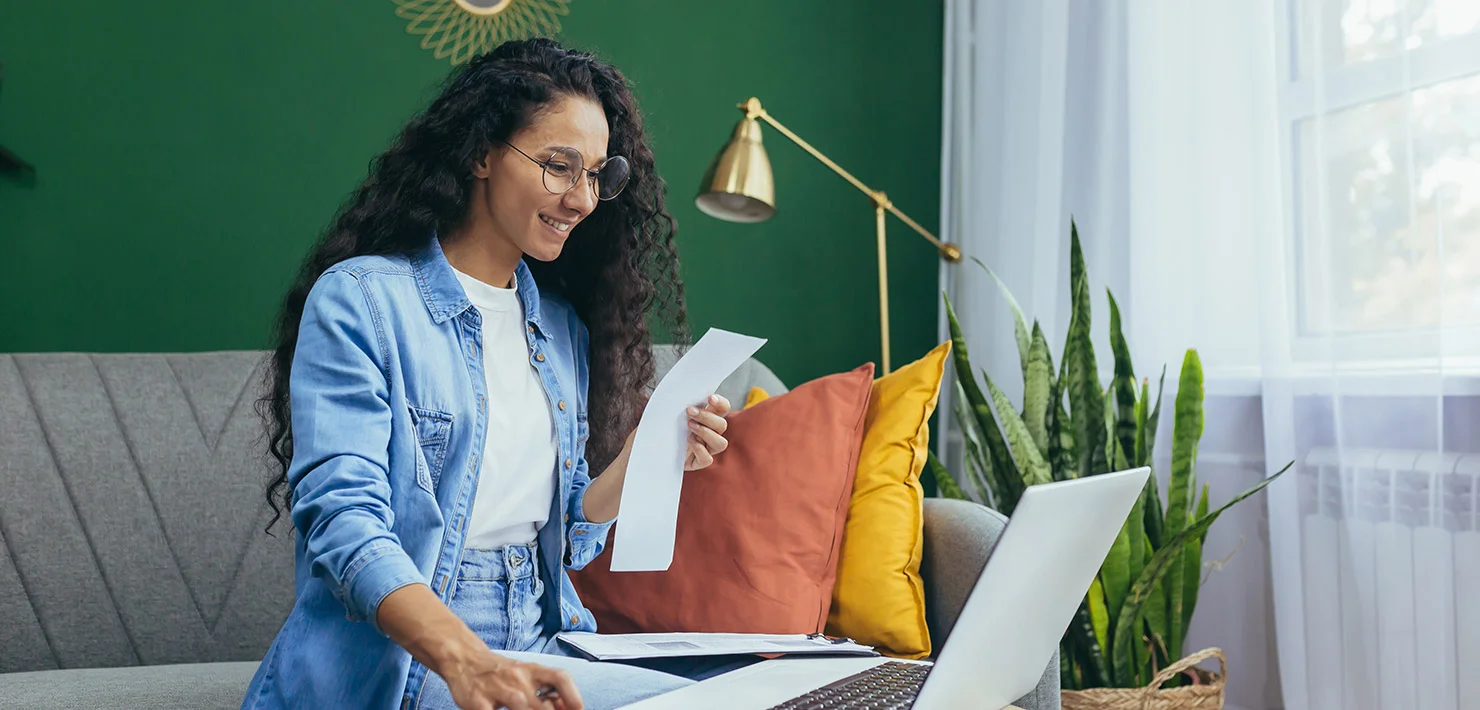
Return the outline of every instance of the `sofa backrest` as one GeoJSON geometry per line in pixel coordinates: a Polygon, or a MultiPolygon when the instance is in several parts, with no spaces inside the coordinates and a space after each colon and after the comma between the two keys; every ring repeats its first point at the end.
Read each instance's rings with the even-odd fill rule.
{"type": "MultiPolygon", "coordinates": [[[[262,493],[270,475],[264,433],[254,407],[260,389],[264,351],[169,354],[98,354],[76,353],[0,355],[0,650],[0,672],[261,659],[293,603],[292,537],[281,523],[270,537],[262,531],[270,515],[262,493]]],[[[751,385],[775,394],[786,390],[765,366],[751,360],[719,389],[739,406],[751,385]]],[[[677,357],[671,348],[660,346],[656,353],[660,378],[677,357]]]]}

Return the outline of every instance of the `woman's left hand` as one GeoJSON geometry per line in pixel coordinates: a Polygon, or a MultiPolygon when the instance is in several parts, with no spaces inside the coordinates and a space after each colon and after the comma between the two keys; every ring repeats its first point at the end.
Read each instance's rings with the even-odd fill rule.
{"type": "Polygon", "coordinates": [[[727,428],[727,421],[725,417],[731,412],[731,403],[724,397],[715,393],[709,397],[702,408],[690,406],[687,410],[690,432],[684,466],[684,471],[693,471],[703,469],[711,465],[718,454],[726,450],[728,442],[723,436],[727,428]]]}

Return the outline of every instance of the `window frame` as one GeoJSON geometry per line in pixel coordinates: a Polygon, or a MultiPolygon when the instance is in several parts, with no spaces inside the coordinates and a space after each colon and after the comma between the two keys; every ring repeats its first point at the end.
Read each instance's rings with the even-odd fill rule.
{"type": "MultiPolygon", "coordinates": [[[[1325,293],[1307,284],[1306,255],[1314,249],[1331,249],[1328,235],[1306,235],[1305,212],[1310,196],[1302,194],[1301,122],[1404,95],[1440,83],[1480,75],[1480,30],[1374,59],[1322,71],[1319,60],[1311,62],[1315,71],[1321,71],[1320,79],[1301,75],[1300,13],[1308,0],[1276,0],[1277,64],[1279,74],[1278,109],[1284,202],[1285,298],[1289,300],[1288,349],[1290,370],[1331,373],[1334,359],[1339,370],[1388,374],[1440,369],[1447,373],[1465,371],[1480,376],[1480,357],[1452,356],[1447,353],[1480,353],[1480,323],[1400,331],[1317,331],[1309,324],[1309,312],[1325,304],[1311,301],[1325,293]]],[[[1339,21],[1342,5],[1336,0],[1326,0],[1321,9],[1328,14],[1321,27],[1339,21]]],[[[1402,34],[1407,37],[1406,14],[1402,34]]]]}

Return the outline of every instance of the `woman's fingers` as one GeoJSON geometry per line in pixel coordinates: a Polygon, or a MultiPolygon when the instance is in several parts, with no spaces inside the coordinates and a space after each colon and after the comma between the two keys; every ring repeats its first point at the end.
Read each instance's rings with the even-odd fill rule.
{"type": "Polygon", "coordinates": [[[692,435],[689,440],[688,451],[686,458],[686,470],[696,470],[708,467],[713,463],[713,456],[706,448],[704,444],[699,443],[692,435]]]}
{"type": "Polygon", "coordinates": [[[537,670],[533,675],[536,685],[553,689],[554,699],[547,695],[545,699],[558,707],[562,707],[566,710],[582,710],[583,704],[580,694],[571,676],[566,671],[536,666],[537,670]]]}
{"type": "Polygon", "coordinates": [[[527,698],[527,695],[511,689],[501,691],[497,691],[497,695],[500,699],[496,702],[495,707],[505,710],[532,710],[527,698]]]}
{"type": "Polygon", "coordinates": [[[721,414],[707,408],[701,409],[694,407],[689,407],[687,411],[691,425],[696,424],[713,430],[721,434],[727,430],[727,421],[721,414]]]}
{"type": "Polygon", "coordinates": [[[701,407],[691,406],[687,408],[686,413],[690,419],[688,425],[691,432],[688,443],[688,450],[685,461],[685,469],[691,471],[705,468],[713,464],[714,456],[728,449],[728,442],[723,435],[727,429],[728,423],[725,417],[730,411],[731,405],[725,397],[716,394],[710,396],[701,407]]]}
{"type": "Polygon", "coordinates": [[[693,435],[690,440],[695,441],[710,454],[717,454],[726,450],[728,443],[721,433],[709,427],[701,425],[696,422],[690,422],[689,426],[693,435]]]}
{"type": "Polygon", "coordinates": [[[500,668],[497,686],[494,699],[509,710],[535,710],[543,704],[535,694],[536,686],[531,673],[532,666],[514,661],[500,668]]]}
{"type": "Polygon", "coordinates": [[[728,415],[732,411],[732,406],[729,400],[721,395],[717,394],[713,394],[708,398],[705,408],[721,417],[728,415]]]}

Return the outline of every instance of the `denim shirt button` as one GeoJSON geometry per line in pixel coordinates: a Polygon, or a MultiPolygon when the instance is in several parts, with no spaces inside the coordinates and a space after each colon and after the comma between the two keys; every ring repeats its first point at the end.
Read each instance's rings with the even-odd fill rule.
{"type": "Polygon", "coordinates": [[[559,410],[564,411],[567,409],[566,404],[564,400],[560,400],[557,405],[559,410]]]}
{"type": "Polygon", "coordinates": [[[543,353],[535,353],[535,361],[543,363],[546,359],[543,353]]]}
{"type": "Polygon", "coordinates": [[[567,458],[564,462],[564,466],[568,469],[572,467],[573,463],[571,459],[567,458]]]}

